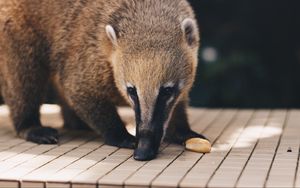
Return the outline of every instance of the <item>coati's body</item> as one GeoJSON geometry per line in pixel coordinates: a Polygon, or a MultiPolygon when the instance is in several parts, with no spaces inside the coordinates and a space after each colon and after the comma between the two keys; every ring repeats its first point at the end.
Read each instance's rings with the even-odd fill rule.
{"type": "Polygon", "coordinates": [[[26,139],[39,143],[57,143],[57,131],[51,128],[42,127],[39,118],[39,107],[48,86],[52,85],[60,99],[63,110],[65,125],[81,127],[88,126],[98,133],[102,134],[106,143],[122,147],[135,148],[135,138],[127,133],[115,107],[120,101],[127,101],[135,108],[137,125],[137,148],[135,152],[136,159],[142,160],[154,158],[161,139],[166,131],[166,138],[178,143],[182,143],[189,138],[202,136],[190,130],[187,119],[185,110],[188,99],[188,93],[193,82],[197,64],[198,34],[197,25],[193,22],[194,16],[192,10],[185,0],[71,0],[10,0],[9,4],[0,3],[0,59],[0,87],[5,103],[10,107],[12,120],[18,134],[26,139]],[[165,94],[160,94],[163,88],[167,88],[165,94]],[[165,97],[169,94],[170,100],[165,97]],[[183,24],[185,18],[189,19],[183,24]]]}

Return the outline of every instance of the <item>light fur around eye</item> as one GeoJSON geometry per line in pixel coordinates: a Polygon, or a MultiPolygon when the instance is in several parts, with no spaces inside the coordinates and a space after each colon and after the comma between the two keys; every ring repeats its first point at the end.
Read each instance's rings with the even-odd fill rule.
{"type": "Polygon", "coordinates": [[[175,82],[171,81],[168,82],[163,85],[164,88],[170,87],[174,87],[175,86],[175,82]]]}

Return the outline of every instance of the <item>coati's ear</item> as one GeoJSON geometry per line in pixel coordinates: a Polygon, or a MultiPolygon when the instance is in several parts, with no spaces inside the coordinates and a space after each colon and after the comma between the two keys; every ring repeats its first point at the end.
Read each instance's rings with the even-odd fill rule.
{"type": "Polygon", "coordinates": [[[198,41],[198,30],[196,22],[192,19],[191,18],[187,18],[183,20],[181,24],[181,28],[187,43],[188,43],[188,45],[192,47],[196,45],[198,41]]]}
{"type": "Polygon", "coordinates": [[[106,29],[106,33],[108,37],[111,41],[113,45],[117,45],[117,37],[116,33],[114,29],[111,25],[108,25],[104,28],[106,29]]]}

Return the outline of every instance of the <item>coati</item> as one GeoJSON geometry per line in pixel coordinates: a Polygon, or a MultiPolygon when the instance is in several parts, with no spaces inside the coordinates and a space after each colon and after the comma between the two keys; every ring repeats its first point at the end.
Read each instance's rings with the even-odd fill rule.
{"type": "Polygon", "coordinates": [[[42,144],[54,144],[58,142],[58,134],[55,129],[41,126],[39,115],[39,108],[48,86],[52,85],[60,98],[65,125],[83,128],[87,126],[96,132],[102,135],[106,144],[128,148],[135,148],[133,157],[137,160],[151,160],[157,155],[160,143],[164,139],[171,142],[181,144],[191,138],[206,138],[191,130],[188,122],[186,110],[188,102],[188,93],[194,81],[197,64],[197,55],[199,44],[199,33],[192,9],[186,0],[51,0],[11,0],[7,3],[1,5],[0,45],[0,81],[1,93],[5,102],[9,106],[14,126],[18,135],[27,140],[42,144]],[[136,126],[136,138],[127,132],[117,112],[116,105],[122,100],[126,101],[135,110],[136,126]]]}

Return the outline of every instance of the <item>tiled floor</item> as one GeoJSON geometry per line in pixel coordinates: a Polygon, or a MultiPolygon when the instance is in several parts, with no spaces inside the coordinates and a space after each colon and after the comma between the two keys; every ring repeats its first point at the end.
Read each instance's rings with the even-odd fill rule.
{"type": "MultiPolygon", "coordinates": [[[[118,148],[105,145],[98,136],[88,132],[69,132],[61,130],[60,145],[39,145],[24,141],[16,137],[8,118],[8,114],[6,106],[0,106],[0,187],[113,187],[121,186],[130,187],[257,187],[300,187],[300,173],[298,169],[300,136],[300,110],[275,110],[197,109],[193,108],[189,109],[190,119],[193,129],[206,135],[213,144],[212,152],[205,155],[184,150],[182,146],[163,144],[158,158],[148,162],[139,162],[132,159],[132,150],[118,148]]],[[[41,111],[44,124],[58,127],[63,123],[58,115],[59,109],[55,106],[44,105],[41,111]]],[[[131,110],[122,108],[120,111],[125,121],[132,124],[134,119],[131,110]]]]}

